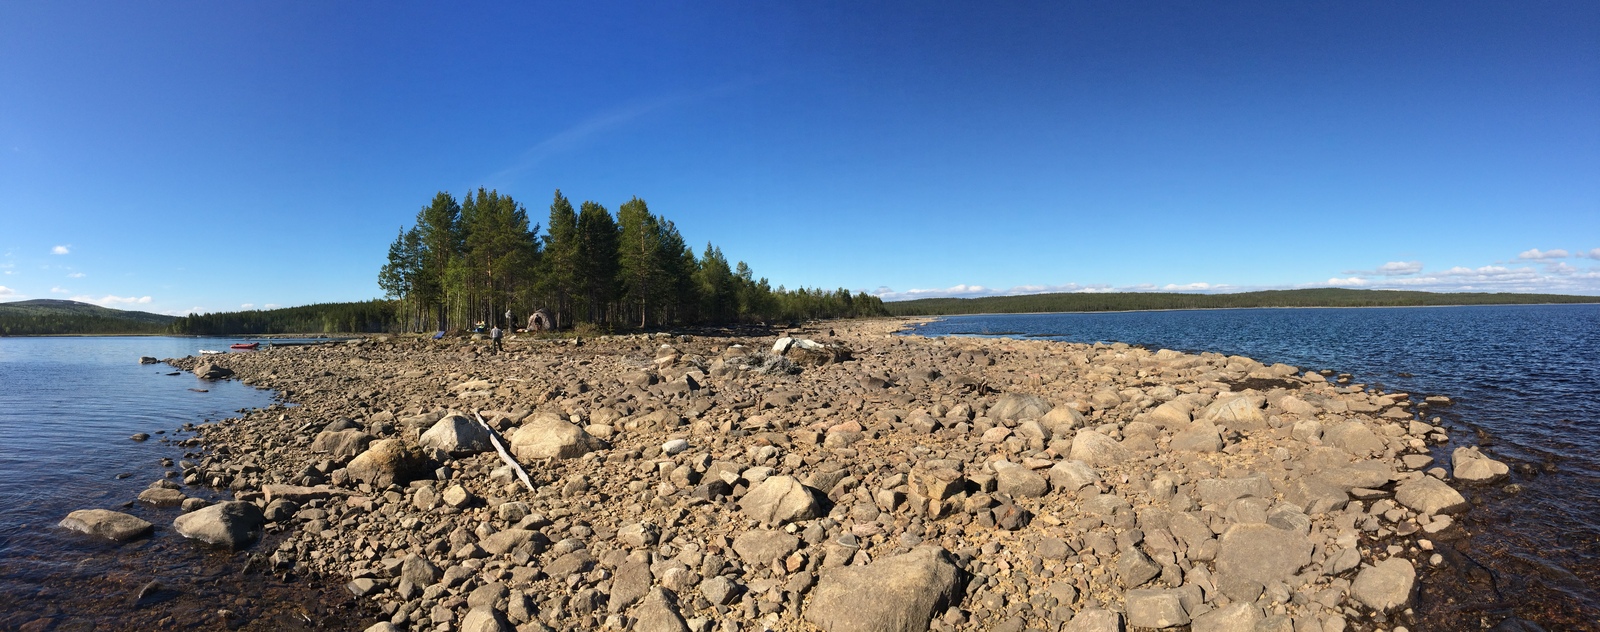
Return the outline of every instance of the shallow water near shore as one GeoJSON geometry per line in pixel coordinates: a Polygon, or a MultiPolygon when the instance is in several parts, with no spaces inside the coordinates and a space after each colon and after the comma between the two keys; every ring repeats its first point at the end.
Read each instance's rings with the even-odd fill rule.
{"type": "MultiPolygon", "coordinates": [[[[163,457],[177,462],[196,449],[169,444],[191,436],[173,432],[182,426],[234,416],[241,409],[267,406],[275,401],[270,393],[232,381],[202,382],[165,364],[139,365],[139,356],[178,357],[195,354],[200,348],[226,348],[229,340],[162,337],[51,337],[43,338],[0,338],[0,430],[8,439],[0,461],[0,629],[17,629],[31,622],[40,629],[186,629],[190,628],[303,629],[346,627],[348,595],[315,582],[282,580],[246,569],[251,553],[271,552],[272,539],[239,553],[208,549],[173,533],[170,525],[180,510],[132,503],[140,491],[176,468],[162,466],[163,457]],[[89,508],[113,509],[138,516],[156,525],[155,535],[120,545],[71,532],[56,525],[68,512],[89,508]],[[134,603],[140,590],[154,579],[165,587],[134,603]],[[152,435],[146,442],[133,442],[129,435],[140,432],[152,435]]],[[[184,488],[186,494],[215,500],[224,495],[200,488],[184,488]]]]}
{"type": "Polygon", "coordinates": [[[1354,383],[1422,396],[1444,393],[1455,405],[1431,409],[1450,429],[1453,441],[1433,451],[1440,464],[1448,468],[1450,449],[1474,444],[1514,467],[1510,480],[1486,487],[1461,487],[1474,503],[1457,532],[1465,536],[1443,544],[1463,556],[1446,571],[1424,572],[1418,611],[1442,629],[1475,628],[1481,619],[1492,625],[1511,612],[1552,629],[1600,629],[1600,305],[1526,305],[1429,308],[1345,308],[1202,310],[1141,312],[956,316],[913,327],[910,333],[929,336],[956,335],[1002,336],[1082,342],[1118,342],[1190,352],[1215,352],[1350,374],[1354,383]]]}

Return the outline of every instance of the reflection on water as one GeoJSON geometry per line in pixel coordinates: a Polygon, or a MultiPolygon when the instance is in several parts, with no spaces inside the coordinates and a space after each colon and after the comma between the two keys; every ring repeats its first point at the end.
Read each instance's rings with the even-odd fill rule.
{"type": "MultiPolygon", "coordinates": [[[[142,489],[177,468],[163,466],[163,458],[175,464],[186,456],[185,449],[167,442],[188,437],[174,432],[184,425],[229,417],[239,410],[272,404],[271,394],[232,382],[203,383],[164,364],[139,365],[139,356],[178,357],[195,354],[200,348],[227,349],[228,340],[160,337],[58,338],[0,338],[0,434],[7,442],[0,454],[0,598],[0,629],[14,629],[39,618],[53,619],[57,629],[144,629],[230,626],[261,629],[344,628],[354,623],[350,596],[307,581],[286,582],[244,569],[252,553],[270,552],[270,540],[240,554],[207,549],[176,535],[170,527],[179,510],[131,503],[142,489]],[[157,525],[154,536],[119,545],[83,536],[55,526],[68,512],[89,507],[128,512],[157,525]],[[135,596],[154,579],[164,587],[135,604],[135,596]],[[136,443],[128,438],[139,431],[153,435],[150,441],[136,443]]],[[[205,489],[185,488],[187,495],[218,500],[222,496],[205,489]]]]}
{"type": "Polygon", "coordinates": [[[1209,351],[1249,356],[1264,362],[1353,373],[1356,381],[1414,394],[1447,394],[1457,403],[1437,411],[1452,427],[1454,440],[1435,456],[1448,463],[1447,450],[1462,444],[1482,444],[1487,452],[1512,463],[1520,493],[1508,493],[1501,487],[1468,490],[1478,505],[1462,524],[1473,537],[1459,545],[1465,556],[1451,577],[1428,577],[1421,606],[1448,609],[1453,621],[1477,623],[1474,613],[1516,611],[1521,616],[1563,629],[1600,628],[1600,402],[1600,304],[1425,308],[1187,310],[1183,311],[1076,314],[989,315],[952,317],[914,328],[921,335],[1010,335],[1080,342],[1119,342],[1194,352],[1209,351]],[[1450,591],[1473,590],[1469,599],[1450,591]]]}

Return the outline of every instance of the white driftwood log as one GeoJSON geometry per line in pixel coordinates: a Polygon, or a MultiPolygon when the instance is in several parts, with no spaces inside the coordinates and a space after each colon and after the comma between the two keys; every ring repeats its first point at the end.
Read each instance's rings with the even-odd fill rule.
{"type": "Polygon", "coordinates": [[[478,411],[474,410],[474,416],[479,424],[484,428],[501,459],[512,468],[518,478],[527,488],[530,492],[535,490],[530,478],[526,471],[522,468],[508,452],[501,441],[497,432],[487,424],[478,411]]]}

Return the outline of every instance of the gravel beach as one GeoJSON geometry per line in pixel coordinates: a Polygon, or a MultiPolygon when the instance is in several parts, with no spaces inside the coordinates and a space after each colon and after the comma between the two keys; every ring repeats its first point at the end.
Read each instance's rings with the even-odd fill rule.
{"type": "MultiPolygon", "coordinates": [[[[1444,562],[1434,544],[1453,536],[1470,487],[1504,478],[1507,467],[1466,447],[1441,464],[1428,454],[1450,438],[1424,414],[1449,399],[1378,392],[1333,376],[1231,356],[1030,340],[896,336],[906,321],[862,319],[789,330],[509,340],[499,355],[483,340],[382,336],[334,344],[167,360],[183,369],[276,390],[286,403],[195,428],[193,457],[178,464],[183,485],[232,489],[236,500],[181,515],[176,531],[214,545],[255,551],[266,568],[339,582],[385,615],[371,630],[1073,630],[1153,629],[1315,631],[1429,629],[1414,611],[1420,572],[1444,562]]],[[[181,485],[151,494],[181,504],[181,485]]]]}

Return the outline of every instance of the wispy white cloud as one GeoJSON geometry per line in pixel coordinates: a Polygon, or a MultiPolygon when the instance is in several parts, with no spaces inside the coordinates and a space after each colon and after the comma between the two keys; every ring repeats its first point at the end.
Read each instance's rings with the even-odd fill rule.
{"type": "Polygon", "coordinates": [[[1600,259],[1600,248],[1595,248],[1585,252],[1579,252],[1574,256],[1585,258],[1596,259],[1600,259]]]}
{"type": "Polygon", "coordinates": [[[79,272],[68,273],[67,277],[75,279],[87,277],[86,273],[79,272]]]}
{"type": "Polygon", "coordinates": [[[51,288],[50,291],[51,293],[62,294],[70,294],[71,292],[70,290],[57,286],[51,288]]]}
{"type": "Polygon", "coordinates": [[[1331,287],[1363,287],[1369,284],[1367,280],[1358,276],[1353,276],[1344,278],[1330,278],[1323,284],[1331,287]]]}
{"type": "Polygon", "coordinates": [[[60,245],[54,246],[51,250],[51,254],[56,255],[66,255],[70,253],[70,244],[66,245],[60,245]]]}
{"type": "Polygon", "coordinates": [[[18,294],[14,289],[4,286],[0,286],[0,297],[8,297],[17,296],[18,294]]]}
{"type": "Polygon", "coordinates": [[[97,298],[85,295],[71,296],[71,300],[95,304],[108,307],[115,305],[139,305],[150,304],[153,300],[151,296],[133,297],[135,296],[123,297],[108,295],[97,298]]]}
{"type": "Polygon", "coordinates": [[[247,310],[255,308],[253,303],[244,303],[240,305],[240,309],[247,310]]]}
{"type": "Polygon", "coordinates": [[[263,309],[275,309],[282,306],[274,303],[266,303],[263,307],[263,309]]]}
{"type": "Polygon", "coordinates": [[[162,314],[172,316],[187,316],[197,314],[204,313],[204,307],[196,306],[186,309],[188,310],[169,310],[158,312],[162,314]]]}
{"type": "Polygon", "coordinates": [[[661,96],[651,100],[625,105],[601,112],[578,122],[536,143],[523,152],[511,165],[487,177],[491,181],[496,181],[534,167],[550,157],[580,148],[593,137],[622,127],[652,112],[676,106],[684,105],[729,92],[750,84],[746,81],[737,81],[701,90],[661,96]]]}
{"type": "Polygon", "coordinates": [[[1536,248],[1521,252],[1517,255],[1519,259],[1530,260],[1553,259],[1566,258],[1570,256],[1569,252],[1564,249],[1555,249],[1543,251],[1536,248]]]}

